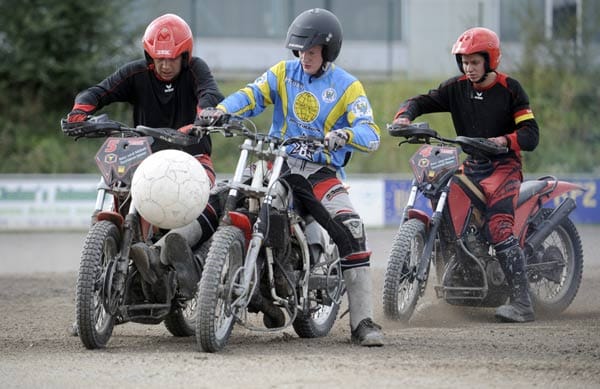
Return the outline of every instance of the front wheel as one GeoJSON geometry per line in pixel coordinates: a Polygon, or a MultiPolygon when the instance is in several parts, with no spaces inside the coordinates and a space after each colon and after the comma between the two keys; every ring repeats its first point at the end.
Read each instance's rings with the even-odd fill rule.
{"type": "MultiPolygon", "coordinates": [[[[571,304],[577,293],[582,280],[583,262],[583,251],[580,236],[574,224],[568,217],[561,221],[527,261],[527,270],[530,292],[534,305],[535,310],[541,314],[556,315],[562,312],[571,304]]],[[[545,219],[553,210],[545,208],[541,210],[545,219]]]]}
{"type": "Polygon", "coordinates": [[[77,282],[76,305],[79,337],[86,348],[91,349],[104,348],[111,336],[114,327],[115,319],[110,313],[106,311],[104,301],[106,297],[105,288],[105,281],[110,275],[111,269],[110,265],[117,259],[120,248],[120,236],[118,228],[112,223],[108,221],[100,221],[92,226],[85,239],[77,282]]]}
{"type": "Polygon", "coordinates": [[[243,232],[239,228],[232,226],[221,226],[212,237],[212,243],[207,256],[197,294],[197,302],[199,309],[196,324],[196,340],[202,350],[208,352],[217,352],[224,348],[231,334],[234,323],[234,316],[231,310],[230,292],[231,286],[238,269],[242,266],[245,255],[245,241],[243,232]]]}
{"type": "Polygon", "coordinates": [[[408,322],[415,308],[419,297],[424,286],[422,282],[417,280],[416,273],[425,244],[426,236],[426,225],[418,219],[409,219],[399,227],[393,242],[384,279],[383,302],[384,313],[387,318],[403,322],[408,322]]]}

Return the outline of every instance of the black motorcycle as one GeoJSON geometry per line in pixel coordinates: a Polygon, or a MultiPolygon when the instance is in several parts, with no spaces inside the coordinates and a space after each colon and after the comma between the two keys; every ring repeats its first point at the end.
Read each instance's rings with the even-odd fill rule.
{"type": "MultiPolygon", "coordinates": [[[[78,276],[76,298],[78,335],[87,349],[104,348],[112,335],[114,325],[129,322],[156,324],[163,322],[168,330],[175,336],[192,336],[195,332],[196,304],[195,298],[185,298],[178,294],[175,271],[169,271],[155,286],[144,282],[135,264],[130,258],[130,249],[133,244],[140,242],[151,244],[156,241],[166,232],[150,224],[140,216],[131,201],[131,186],[133,174],[142,161],[153,153],[153,148],[181,148],[198,142],[199,138],[168,128],[153,128],[142,126],[130,127],[110,119],[104,114],[79,123],[72,123],[62,120],[61,125],[64,134],[76,138],[106,138],[95,157],[96,163],[102,174],[97,190],[97,196],[92,218],[92,223],[84,243],[78,276]]],[[[195,251],[195,259],[200,267],[209,245],[204,245],[195,251]]]]}

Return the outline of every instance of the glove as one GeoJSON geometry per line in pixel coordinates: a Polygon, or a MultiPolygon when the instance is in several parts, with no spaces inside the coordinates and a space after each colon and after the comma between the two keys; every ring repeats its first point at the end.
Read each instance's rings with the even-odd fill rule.
{"type": "Polygon", "coordinates": [[[178,128],[178,132],[180,132],[184,134],[194,135],[195,134],[191,134],[193,128],[193,124],[189,124],[178,128]]]}
{"type": "Polygon", "coordinates": [[[338,129],[331,132],[327,134],[326,139],[327,146],[330,151],[336,151],[345,146],[349,138],[348,132],[344,129],[338,129]]]}
{"type": "Polygon", "coordinates": [[[225,117],[224,118],[225,112],[217,108],[207,107],[198,113],[195,121],[194,126],[206,127],[207,126],[218,126],[223,124],[225,117]]]}
{"type": "Polygon", "coordinates": [[[80,109],[74,109],[68,114],[67,118],[67,122],[70,123],[84,122],[88,119],[89,113],[84,111],[80,109]]]}

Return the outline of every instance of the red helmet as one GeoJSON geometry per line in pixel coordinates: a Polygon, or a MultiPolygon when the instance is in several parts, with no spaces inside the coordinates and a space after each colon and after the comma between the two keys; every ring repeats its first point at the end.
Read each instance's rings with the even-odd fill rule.
{"type": "Polygon", "coordinates": [[[188,61],[191,57],[193,46],[193,37],[192,32],[188,24],[180,17],[174,14],[166,14],[157,18],[150,23],[145,31],[143,39],[143,44],[146,56],[150,60],[154,58],[163,58],[174,59],[181,55],[187,55],[188,61]]]}
{"type": "Polygon", "coordinates": [[[468,30],[461,34],[455,43],[452,48],[452,52],[456,57],[460,71],[463,72],[461,55],[465,55],[476,54],[476,53],[484,55],[486,62],[486,72],[495,70],[499,65],[501,56],[500,43],[499,39],[496,33],[489,29],[481,27],[476,27],[468,30]]]}

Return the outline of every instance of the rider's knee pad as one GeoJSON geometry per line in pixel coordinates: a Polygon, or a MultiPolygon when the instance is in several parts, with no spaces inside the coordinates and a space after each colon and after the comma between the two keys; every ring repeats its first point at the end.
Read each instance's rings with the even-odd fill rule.
{"type": "Polygon", "coordinates": [[[345,256],[342,260],[342,268],[345,269],[349,268],[369,265],[371,252],[367,250],[366,243],[366,236],[362,220],[358,214],[354,213],[342,213],[334,216],[334,221],[347,231],[347,236],[350,242],[352,253],[345,256]]]}

